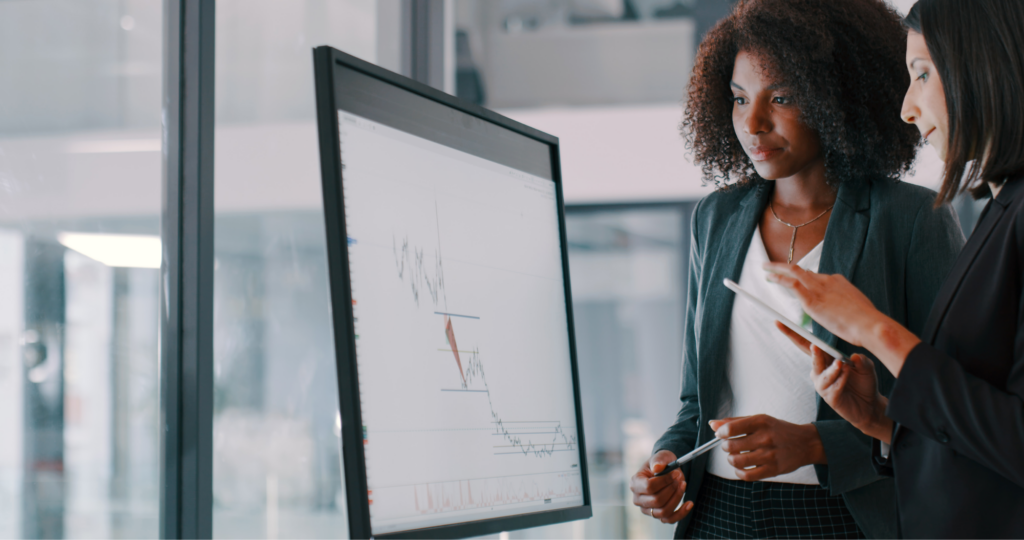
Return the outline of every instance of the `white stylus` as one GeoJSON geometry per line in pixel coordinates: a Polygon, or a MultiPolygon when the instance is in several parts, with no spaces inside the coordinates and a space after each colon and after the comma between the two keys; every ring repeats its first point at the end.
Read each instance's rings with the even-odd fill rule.
{"type": "Polygon", "coordinates": [[[655,474],[656,477],[665,475],[676,469],[681,465],[686,463],[714,448],[725,440],[717,437],[704,444],[692,451],[684,455],[668,465],[661,471],[655,474]]]}

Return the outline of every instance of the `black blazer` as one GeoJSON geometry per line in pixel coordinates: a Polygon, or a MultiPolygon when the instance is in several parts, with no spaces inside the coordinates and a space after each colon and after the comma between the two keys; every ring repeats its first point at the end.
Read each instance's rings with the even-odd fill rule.
{"type": "MultiPolygon", "coordinates": [[[[839,186],[836,203],[828,224],[818,272],[844,275],[869,297],[876,307],[914,331],[922,330],[945,277],[963,246],[964,238],[954,213],[948,205],[934,209],[935,192],[908,183],[879,180],[871,182],[846,182],[839,186]]],[[[728,391],[727,360],[731,315],[735,295],[722,284],[723,278],[739,280],[749,243],[771,196],[771,185],[764,182],[717,191],[704,198],[694,211],[691,228],[691,251],[679,413],[675,422],[655,445],[654,453],[667,448],[678,456],[715,437],[707,422],[717,414],[724,392],[728,391]]],[[[818,397],[815,424],[830,464],[814,466],[821,486],[832,495],[841,495],[858,524],[868,538],[893,538],[897,532],[895,491],[892,478],[880,476],[872,466],[872,439],[853,427],[818,397]]],[[[687,480],[686,500],[700,504],[699,494],[709,453],[682,467],[687,480]]],[[[846,354],[865,351],[852,347],[815,323],[814,334],[846,354]]],[[[889,372],[878,362],[879,388],[887,394],[895,381],[889,372]]],[[[689,517],[678,523],[677,538],[685,533],[689,517]]]]}
{"type": "Polygon", "coordinates": [[[902,536],[932,538],[1024,538],[1024,310],[1024,177],[1008,182],[994,201],[990,201],[938,295],[918,345],[909,354],[893,389],[886,414],[897,422],[889,461],[875,457],[881,473],[888,468],[895,476],[900,527],[902,536]]]}

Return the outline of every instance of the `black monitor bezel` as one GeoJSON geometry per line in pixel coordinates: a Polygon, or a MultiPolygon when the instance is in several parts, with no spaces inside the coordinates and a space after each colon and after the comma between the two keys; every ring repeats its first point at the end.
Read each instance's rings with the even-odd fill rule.
{"type": "Polygon", "coordinates": [[[328,46],[314,48],[315,86],[330,290],[338,383],[342,446],[350,534],[352,538],[454,538],[475,536],[584,519],[593,516],[583,428],[582,410],[569,273],[564,200],[560,173],[559,142],[557,138],[403,76],[394,73],[328,46]],[[349,276],[342,179],[335,71],[339,67],[353,70],[547,145],[550,153],[552,179],[555,184],[570,352],[570,357],[580,456],[580,468],[584,500],[581,506],[376,535],[372,534],[370,518],[360,404],[351,287],[349,276]]]}

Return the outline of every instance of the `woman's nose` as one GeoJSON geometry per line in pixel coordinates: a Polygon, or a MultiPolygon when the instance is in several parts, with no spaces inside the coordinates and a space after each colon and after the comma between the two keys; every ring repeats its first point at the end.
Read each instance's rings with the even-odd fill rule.
{"type": "Polygon", "coordinates": [[[772,128],[770,120],[770,114],[766,106],[760,105],[755,102],[751,106],[745,122],[744,128],[747,134],[754,135],[770,132],[772,128]]]}
{"type": "Polygon", "coordinates": [[[901,117],[903,121],[910,124],[914,124],[920,115],[920,111],[916,104],[916,93],[913,84],[907,91],[903,103],[901,111],[901,117]]]}

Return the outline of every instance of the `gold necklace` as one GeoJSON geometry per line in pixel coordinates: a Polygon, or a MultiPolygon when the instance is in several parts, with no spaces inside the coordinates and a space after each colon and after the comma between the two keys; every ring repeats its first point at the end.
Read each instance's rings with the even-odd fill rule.
{"type": "Polygon", "coordinates": [[[774,210],[773,205],[773,201],[770,200],[769,205],[772,214],[775,220],[793,229],[787,264],[792,264],[794,253],[797,230],[802,227],[812,223],[816,221],[833,209],[834,203],[819,215],[811,220],[799,225],[794,225],[780,219],[774,210]]]}

